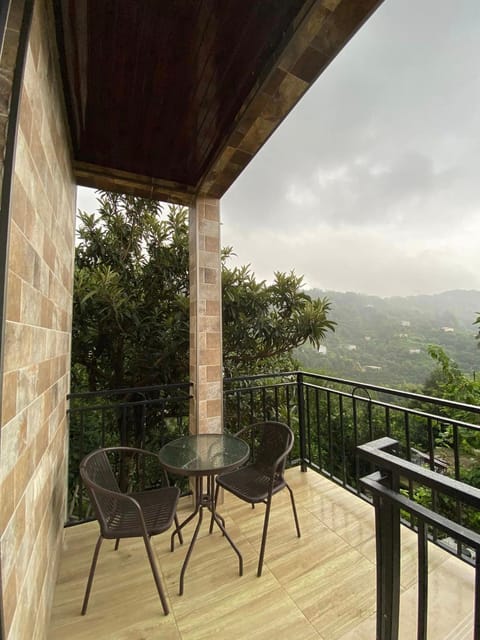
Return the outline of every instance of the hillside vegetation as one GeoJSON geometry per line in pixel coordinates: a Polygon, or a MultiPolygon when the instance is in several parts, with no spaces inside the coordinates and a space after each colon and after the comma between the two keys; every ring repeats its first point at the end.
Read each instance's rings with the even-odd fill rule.
{"type": "Polygon", "coordinates": [[[478,327],[473,324],[480,311],[480,291],[449,291],[441,294],[383,298],[355,293],[342,293],[331,291],[313,290],[308,292],[313,298],[326,296],[332,304],[329,318],[337,323],[336,333],[328,334],[319,352],[306,344],[295,352],[302,367],[333,375],[393,387],[417,386],[423,383],[437,366],[427,352],[428,345],[440,345],[450,358],[456,362],[464,374],[472,377],[480,368],[480,351],[476,338],[478,327]]]}

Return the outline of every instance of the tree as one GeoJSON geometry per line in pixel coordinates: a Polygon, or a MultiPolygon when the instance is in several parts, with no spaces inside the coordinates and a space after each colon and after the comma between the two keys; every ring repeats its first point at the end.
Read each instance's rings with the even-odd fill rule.
{"type": "MultiPolygon", "coordinates": [[[[424,392],[429,395],[469,405],[480,406],[480,383],[464,375],[455,362],[451,360],[440,346],[428,346],[429,355],[438,363],[437,369],[431,374],[425,385],[424,392]]],[[[472,466],[477,467],[477,452],[480,447],[480,438],[477,430],[458,427],[457,432],[458,445],[461,457],[467,452],[471,456],[468,465],[464,464],[466,471],[462,470],[463,479],[467,481],[468,470],[472,466]]],[[[438,429],[435,437],[437,445],[444,447],[454,447],[454,429],[447,421],[447,425],[438,429]]],[[[472,412],[460,407],[444,409],[445,416],[466,423],[472,423],[472,412]]]]}
{"type": "MultiPolygon", "coordinates": [[[[173,205],[166,209],[156,201],[100,191],[96,214],[80,213],[76,253],[72,349],[72,381],[74,390],[94,390],[188,381],[189,308],[188,261],[188,222],[186,209],[173,205]]],[[[258,282],[248,266],[230,269],[226,266],[233,249],[228,248],[223,251],[223,321],[225,374],[230,375],[245,374],[289,368],[294,364],[291,350],[308,341],[317,346],[335,323],[328,320],[329,302],[325,299],[313,300],[302,291],[303,277],[276,272],[273,284],[258,282]]]]}
{"type": "MultiPolygon", "coordinates": [[[[223,296],[224,365],[226,374],[230,376],[272,371],[287,370],[297,366],[292,354],[293,349],[308,341],[317,348],[329,330],[334,330],[335,323],[327,318],[330,305],[326,298],[312,300],[302,289],[303,277],[295,275],[293,271],[289,274],[275,272],[273,284],[269,285],[264,281],[258,282],[248,265],[230,270],[224,266],[222,277],[223,296]]],[[[232,254],[232,247],[225,249],[225,260],[232,254]]]]}
{"type": "Polygon", "coordinates": [[[188,320],[188,231],[186,209],[171,205],[165,215],[159,202],[101,191],[98,199],[99,207],[96,214],[80,213],[75,266],[73,325],[72,338],[72,380],[74,388],[94,390],[180,382],[187,380],[189,331],[188,320]]]}
{"type": "Polygon", "coordinates": [[[424,388],[424,394],[452,400],[462,403],[474,405],[480,405],[480,383],[473,380],[464,375],[456,363],[448,357],[443,348],[436,345],[429,345],[428,352],[431,358],[437,362],[437,367],[426,381],[424,388]]]}

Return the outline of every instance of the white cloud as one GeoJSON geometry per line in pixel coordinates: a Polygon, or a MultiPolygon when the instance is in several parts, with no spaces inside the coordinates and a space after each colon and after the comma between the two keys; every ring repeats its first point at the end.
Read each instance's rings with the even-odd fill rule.
{"type": "Polygon", "coordinates": [[[480,231],[480,183],[477,170],[480,151],[480,73],[477,66],[480,55],[480,4],[475,0],[439,3],[435,0],[392,0],[385,2],[331,64],[223,199],[224,236],[239,254],[239,263],[251,263],[261,278],[270,278],[275,270],[303,272],[311,285],[329,289],[356,290],[384,295],[437,292],[453,288],[480,288],[480,253],[476,246],[480,231]]]}
{"type": "Polygon", "coordinates": [[[310,206],[318,204],[318,199],[310,188],[300,186],[296,184],[291,184],[287,189],[285,197],[288,202],[298,207],[310,206]]]}

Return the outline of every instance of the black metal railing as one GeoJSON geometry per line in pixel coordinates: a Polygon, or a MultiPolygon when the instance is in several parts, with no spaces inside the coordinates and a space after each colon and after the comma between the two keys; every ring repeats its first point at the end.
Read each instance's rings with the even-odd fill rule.
{"type": "Polygon", "coordinates": [[[473,628],[473,639],[480,640],[480,535],[455,521],[417,503],[402,493],[401,488],[406,479],[417,486],[425,487],[434,494],[476,510],[480,510],[480,490],[400,458],[393,453],[398,450],[398,441],[386,437],[360,446],[358,452],[360,457],[378,470],[360,479],[362,488],[372,496],[375,509],[377,550],[376,568],[377,574],[377,627],[376,636],[378,640],[397,640],[399,629],[400,580],[401,547],[400,542],[400,525],[403,514],[408,513],[418,534],[417,640],[427,640],[428,602],[428,542],[430,530],[440,531],[471,551],[475,567],[475,590],[472,604],[474,613],[473,628]]]}
{"type": "MultiPolygon", "coordinates": [[[[224,379],[224,427],[233,434],[247,424],[262,420],[273,419],[288,423],[297,435],[289,464],[300,464],[304,470],[310,468],[326,476],[346,489],[364,498],[359,480],[368,470],[355,454],[359,445],[384,436],[396,438],[403,459],[470,484],[476,484],[480,460],[480,407],[323,375],[296,371],[224,379]]],[[[157,449],[169,439],[188,432],[189,385],[172,385],[168,387],[136,388],[98,394],[75,394],[70,397],[70,516],[76,519],[83,517],[77,468],[81,458],[89,451],[99,446],[121,444],[131,444],[157,449]]],[[[459,503],[452,503],[406,480],[401,488],[410,499],[431,507],[435,512],[452,514],[458,523],[475,529],[476,514],[459,503]]],[[[432,529],[431,534],[436,541],[461,557],[465,556],[465,547],[432,529]]]]}
{"type": "MultiPolygon", "coordinates": [[[[279,419],[289,423],[296,435],[296,447],[290,464],[301,464],[303,469],[311,468],[364,499],[369,499],[360,488],[360,477],[370,470],[356,455],[356,448],[360,445],[381,437],[388,436],[397,439],[399,452],[405,460],[473,486],[480,481],[480,407],[424,395],[305,372],[288,372],[224,380],[225,426],[234,432],[243,424],[258,420],[279,419]]],[[[453,519],[459,524],[480,532],[480,515],[457,500],[448,499],[414,483],[407,477],[402,483],[402,491],[409,498],[453,519]]],[[[458,540],[433,527],[429,531],[430,538],[440,546],[468,562],[473,563],[471,551],[458,540]]],[[[404,524],[414,527],[415,522],[410,513],[404,513],[404,524]]]]}
{"type": "Polygon", "coordinates": [[[131,446],[153,450],[157,450],[168,441],[188,432],[190,383],[119,389],[110,391],[77,393],[69,395],[69,462],[68,523],[77,523],[89,518],[89,504],[85,497],[78,470],[81,459],[89,452],[99,447],[114,446],[131,446]]]}

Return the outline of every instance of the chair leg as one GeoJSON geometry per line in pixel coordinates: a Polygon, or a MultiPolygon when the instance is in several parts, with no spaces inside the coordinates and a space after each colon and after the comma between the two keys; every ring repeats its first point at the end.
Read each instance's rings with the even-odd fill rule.
{"type": "Polygon", "coordinates": [[[144,541],[147,553],[156,585],[162,605],[165,616],[169,614],[169,610],[167,602],[161,583],[154,555],[150,540],[148,536],[144,536],[144,541]]]}
{"type": "Polygon", "coordinates": [[[101,544],[103,540],[102,536],[100,535],[97,541],[93,556],[90,570],[83,602],[81,613],[81,615],[85,615],[87,610],[88,603],[94,575],[95,571],[101,544]]]}
{"type": "Polygon", "coordinates": [[[260,554],[257,572],[257,576],[260,577],[262,573],[263,562],[268,528],[269,518],[271,503],[271,495],[266,503],[266,508],[264,522],[260,554]]]}
{"type": "Polygon", "coordinates": [[[297,537],[301,538],[301,535],[298,518],[295,504],[293,492],[287,483],[286,486],[289,492],[291,501],[292,509],[293,511],[296,528],[297,533],[297,537]]]}
{"type": "Polygon", "coordinates": [[[178,535],[180,544],[183,544],[183,536],[180,529],[179,528],[179,522],[177,514],[175,514],[174,519],[176,530],[178,531],[178,535]]]}
{"type": "Polygon", "coordinates": [[[117,551],[119,547],[120,541],[119,537],[118,539],[117,537],[115,544],[114,550],[117,551]]]}

